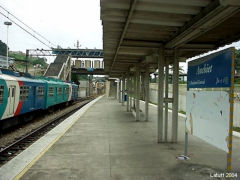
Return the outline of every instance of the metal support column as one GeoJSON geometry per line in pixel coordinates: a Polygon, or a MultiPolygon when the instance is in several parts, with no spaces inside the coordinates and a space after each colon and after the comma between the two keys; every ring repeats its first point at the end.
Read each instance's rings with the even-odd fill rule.
{"type": "Polygon", "coordinates": [[[164,52],[162,49],[157,57],[158,57],[158,143],[163,142],[163,111],[164,93],[163,89],[164,79],[164,52]]]}
{"type": "Polygon", "coordinates": [[[136,121],[140,121],[140,67],[138,64],[136,67],[136,121]]]}
{"type": "Polygon", "coordinates": [[[172,115],[172,142],[177,142],[178,128],[178,102],[179,80],[179,67],[178,54],[176,49],[174,53],[173,71],[173,94],[172,115]]]}
{"type": "Polygon", "coordinates": [[[144,86],[145,82],[145,74],[143,73],[141,73],[140,78],[141,78],[140,81],[140,99],[144,100],[145,102],[145,84],[144,86]]]}
{"type": "MultiPolygon", "coordinates": [[[[165,98],[167,99],[168,97],[169,85],[168,81],[169,77],[169,61],[168,63],[167,59],[165,59],[165,66],[166,64],[165,71],[165,98]]],[[[165,142],[169,141],[168,140],[168,102],[165,102],[165,126],[164,135],[165,133],[164,138],[165,142]]]]}
{"type": "Polygon", "coordinates": [[[91,92],[91,78],[90,80],[91,76],[92,75],[88,75],[88,96],[92,95],[91,94],[90,90],[91,92]]]}
{"type": "Polygon", "coordinates": [[[119,79],[119,103],[121,103],[121,79],[119,79]]]}
{"type": "Polygon", "coordinates": [[[136,82],[137,80],[136,73],[135,71],[134,77],[134,81],[133,94],[134,99],[133,100],[133,104],[134,102],[133,106],[136,111],[136,82]]]}
{"type": "MultiPolygon", "coordinates": [[[[28,73],[28,69],[29,57],[29,50],[26,50],[26,56],[25,63],[26,61],[25,73],[28,73]]],[[[8,66],[7,68],[9,68],[8,66]]],[[[7,60],[8,62],[8,59],[7,60]]]]}
{"type": "Polygon", "coordinates": [[[145,121],[148,121],[149,107],[149,66],[146,66],[145,77],[145,121]]]}
{"type": "Polygon", "coordinates": [[[133,89],[132,80],[133,82],[133,78],[134,77],[130,76],[130,82],[129,86],[130,84],[129,89],[129,94],[130,106],[129,104],[130,107],[129,109],[131,113],[132,109],[132,99],[133,89]]]}
{"type": "Polygon", "coordinates": [[[129,97],[130,93],[129,94],[130,90],[130,77],[128,72],[127,77],[127,81],[126,85],[127,85],[126,89],[127,95],[127,112],[131,111],[129,110],[130,108],[129,107],[130,95],[129,97]]]}
{"type": "Polygon", "coordinates": [[[118,101],[119,99],[119,79],[117,82],[117,88],[116,97],[118,101]]]}
{"type": "MultiPolygon", "coordinates": [[[[231,86],[229,91],[230,107],[229,125],[228,146],[228,150],[229,150],[227,154],[227,169],[228,173],[231,173],[232,171],[232,150],[233,128],[233,122],[234,106],[234,79],[235,73],[234,56],[234,52],[232,55],[232,62],[231,79],[231,86]]],[[[233,47],[233,52],[235,51],[233,47]]]]}
{"type": "Polygon", "coordinates": [[[125,94],[125,83],[126,85],[125,80],[125,76],[123,76],[122,83],[122,106],[124,106],[125,100],[124,102],[125,94]]]}

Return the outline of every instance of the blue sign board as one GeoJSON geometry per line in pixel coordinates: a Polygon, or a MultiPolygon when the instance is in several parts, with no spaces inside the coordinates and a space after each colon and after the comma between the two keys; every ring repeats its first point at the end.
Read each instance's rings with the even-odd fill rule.
{"type": "Polygon", "coordinates": [[[188,64],[187,86],[187,88],[210,88],[227,87],[231,87],[231,82],[232,64],[233,52],[233,48],[229,48],[229,49],[224,50],[193,61],[190,61],[188,64]]]}

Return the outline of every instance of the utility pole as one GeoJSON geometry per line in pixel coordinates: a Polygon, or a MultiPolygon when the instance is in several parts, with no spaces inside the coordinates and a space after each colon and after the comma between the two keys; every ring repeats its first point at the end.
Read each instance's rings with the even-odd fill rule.
{"type": "Polygon", "coordinates": [[[25,73],[28,73],[28,69],[29,55],[29,50],[26,50],[26,57],[25,62],[26,60],[26,66],[25,73]]]}
{"type": "Polygon", "coordinates": [[[7,27],[7,55],[6,53],[7,57],[7,70],[9,68],[9,64],[8,53],[8,36],[9,26],[12,25],[12,22],[7,21],[3,23],[5,24],[4,25],[8,26],[7,27]]]}

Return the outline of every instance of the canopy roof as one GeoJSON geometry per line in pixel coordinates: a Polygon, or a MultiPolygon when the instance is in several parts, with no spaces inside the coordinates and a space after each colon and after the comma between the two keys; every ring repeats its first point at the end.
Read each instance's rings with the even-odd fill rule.
{"type": "Polygon", "coordinates": [[[165,56],[169,57],[171,62],[174,50],[178,48],[179,52],[180,61],[184,61],[187,58],[207,52],[240,39],[240,0],[101,0],[101,16],[103,27],[103,46],[104,54],[105,72],[114,77],[119,77],[131,67],[139,63],[143,64],[148,62],[154,65],[157,62],[147,57],[158,52],[160,47],[164,47],[165,51],[165,56]]]}

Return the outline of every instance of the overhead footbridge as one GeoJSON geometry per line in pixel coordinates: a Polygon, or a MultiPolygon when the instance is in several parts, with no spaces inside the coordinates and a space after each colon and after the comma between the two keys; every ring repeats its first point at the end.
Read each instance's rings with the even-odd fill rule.
{"type": "Polygon", "coordinates": [[[83,66],[76,66],[76,61],[81,62],[83,61],[81,60],[75,60],[73,67],[71,62],[71,58],[90,58],[99,59],[103,58],[103,50],[101,49],[54,49],[50,50],[31,50],[31,55],[52,56],[57,56],[53,63],[50,64],[45,73],[43,76],[56,78],[64,80],[71,80],[71,72],[77,74],[91,74],[104,75],[105,73],[103,70],[104,65],[103,62],[98,66],[100,67],[96,69],[94,64],[100,63],[100,61],[99,60],[95,60],[89,61],[91,60],[85,60],[86,63],[86,61],[91,64],[88,66],[85,66],[88,64],[84,63],[83,62],[83,66]]]}

